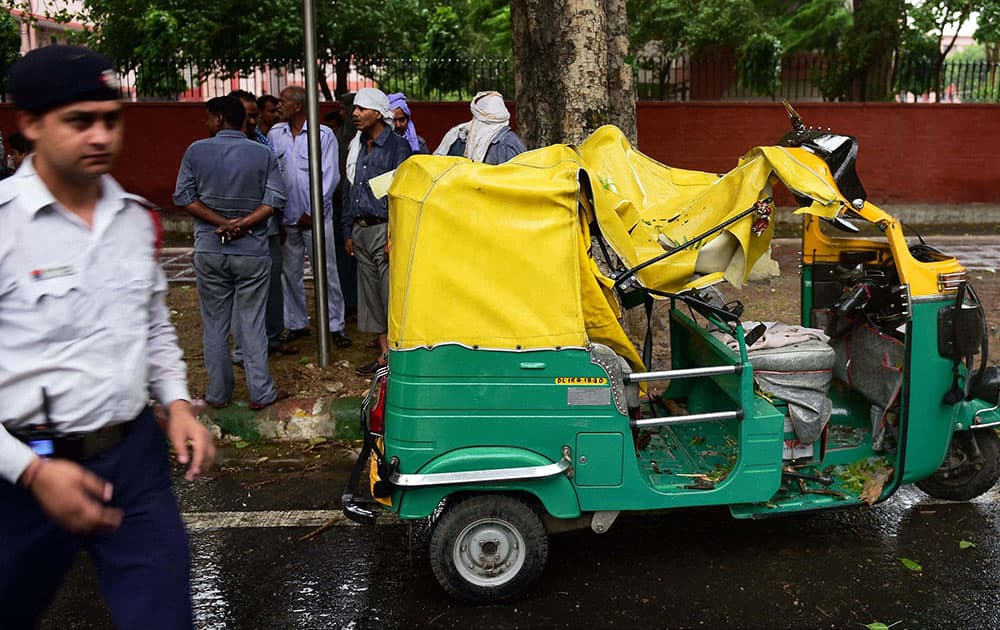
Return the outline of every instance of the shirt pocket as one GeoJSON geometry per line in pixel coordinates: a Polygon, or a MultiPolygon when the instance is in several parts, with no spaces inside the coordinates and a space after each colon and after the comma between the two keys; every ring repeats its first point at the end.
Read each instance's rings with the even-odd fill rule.
{"type": "Polygon", "coordinates": [[[148,328],[150,303],[154,289],[154,262],[149,259],[123,259],[112,273],[107,274],[105,284],[97,290],[97,300],[102,316],[102,322],[122,333],[132,332],[145,334],[148,328]]]}
{"type": "Polygon", "coordinates": [[[38,323],[33,328],[44,331],[46,339],[53,341],[65,341],[82,338],[88,331],[88,311],[85,307],[85,297],[86,289],[79,274],[73,274],[52,278],[27,280],[17,292],[20,298],[13,302],[15,308],[22,310],[23,321],[33,321],[38,323]]]}
{"type": "Polygon", "coordinates": [[[309,169],[309,157],[308,144],[304,143],[299,147],[297,148],[296,161],[296,166],[298,170],[307,173],[309,169]]]}

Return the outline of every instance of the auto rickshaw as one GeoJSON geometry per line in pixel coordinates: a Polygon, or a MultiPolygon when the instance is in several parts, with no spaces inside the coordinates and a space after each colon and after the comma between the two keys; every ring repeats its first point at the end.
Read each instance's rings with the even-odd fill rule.
{"type": "Polygon", "coordinates": [[[1000,378],[988,361],[986,317],[965,269],[957,260],[922,242],[908,243],[900,221],[869,202],[855,170],[858,142],[850,136],[807,128],[789,106],[793,129],[779,145],[754,148],[726,175],[670,168],[640,154],[615,127],[602,127],[578,147],[558,145],[522,154],[503,166],[480,165],[461,158],[415,156],[398,168],[390,188],[390,363],[376,375],[360,412],[365,445],[342,498],[345,515],[371,525],[382,508],[404,519],[431,519],[429,559],[438,582],[453,596],[476,602],[505,602],[523,593],[544,570],[550,534],[584,526],[604,535],[620,513],[726,504],[735,518],[759,518],[875,504],[910,482],[940,499],[967,500],[988,491],[1000,476],[1000,378]],[[774,226],[771,186],[780,182],[794,195],[802,214],[801,323],[744,323],[741,304],[720,298],[719,281],[742,285],[754,263],[767,252],[774,226]],[[652,367],[649,331],[640,354],[619,323],[624,308],[652,308],[669,302],[670,367],[652,367]],[[358,490],[366,476],[373,500],[358,490]]]}

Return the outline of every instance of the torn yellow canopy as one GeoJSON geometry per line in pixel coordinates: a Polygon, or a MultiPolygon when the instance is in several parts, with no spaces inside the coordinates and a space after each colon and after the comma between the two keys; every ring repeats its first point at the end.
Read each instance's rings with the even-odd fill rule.
{"type": "Polygon", "coordinates": [[[398,168],[390,188],[390,281],[389,336],[391,348],[402,349],[452,343],[484,348],[521,349],[586,346],[589,341],[607,344],[637,367],[642,363],[618,322],[619,306],[611,285],[590,257],[591,241],[588,225],[595,216],[604,238],[627,267],[635,267],[754,207],[754,211],[711,237],[637,273],[641,285],[664,292],[675,292],[724,278],[738,284],[744,281],[751,266],[767,249],[773,229],[768,181],[774,173],[791,189],[817,200],[810,212],[837,212],[843,202],[822,161],[802,150],[763,146],[748,153],[735,169],[722,176],[667,167],[633,149],[618,128],[607,126],[600,129],[578,147],[555,145],[521,154],[506,164],[492,166],[452,157],[414,155],[398,168]]]}

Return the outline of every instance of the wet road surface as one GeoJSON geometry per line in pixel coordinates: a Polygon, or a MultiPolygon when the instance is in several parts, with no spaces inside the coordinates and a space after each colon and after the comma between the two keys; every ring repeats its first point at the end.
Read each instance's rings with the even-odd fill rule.
{"type": "MultiPolygon", "coordinates": [[[[351,456],[344,452],[336,465],[281,472],[253,470],[226,473],[215,479],[180,485],[180,501],[191,530],[194,602],[198,627],[213,629],[260,628],[720,628],[841,628],[879,622],[898,628],[1000,628],[1000,492],[996,489],[970,503],[941,503],[908,486],[887,502],[867,509],[836,511],[761,521],[736,521],[723,508],[623,515],[604,536],[582,530],[553,536],[543,579],[525,599],[510,605],[473,607],[451,600],[438,586],[427,562],[427,524],[389,523],[371,529],[340,522],[306,540],[301,540],[334,515],[351,456]],[[914,560],[922,566],[920,573],[904,568],[901,558],[914,560]],[[961,550],[960,541],[976,545],[961,550]]],[[[82,555],[45,619],[42,628],[110,628],[88,561],[82,555]]]]}

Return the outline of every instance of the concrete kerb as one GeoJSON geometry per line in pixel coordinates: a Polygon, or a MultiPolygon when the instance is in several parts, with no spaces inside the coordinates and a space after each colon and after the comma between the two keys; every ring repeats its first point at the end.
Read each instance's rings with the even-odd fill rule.
{"type": "Polygon", "coordinates": [[[319,397],[315,398],[292,398],[280,401],[260,411],[250,410],[246,401],[235,401],[226,408],[215,409],[198,400],[194,408],[200,420],[211,428],[217,439],[251,442],[266,441],[307,441],[319,438],[355,440],[362,439],[359,416],[361,399],[356,397],[334,398],[319,397]]]}

